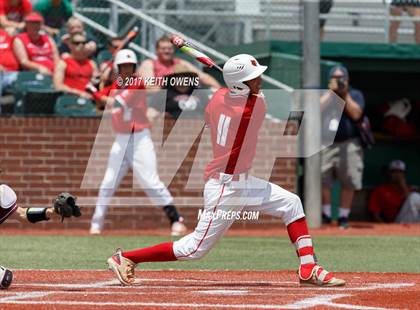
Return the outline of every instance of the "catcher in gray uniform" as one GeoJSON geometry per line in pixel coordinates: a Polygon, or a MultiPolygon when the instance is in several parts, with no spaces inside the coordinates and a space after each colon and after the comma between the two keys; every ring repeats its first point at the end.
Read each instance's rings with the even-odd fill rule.
{"type": "MultiPolygon", "coordinates": [[[[68,193],[62,193],[57,196],[52,207],[33,208],[23,208],[18,206],[16,194],[12,188],[4,184],[0,184],[0,224],[10,218],[23,219],[27,219],[29,222],[34,223],[42,221],[47,221],[53,218],[58,218],[62,221],[66,218],[74,216],[75,217],[81,217],[81,212],[79,206],[76,205],[76,197],[68,193]]],[[[13,279],[13,275],[12,271],[0,265],[0,289],[7,289],[11,284],[13,279]]]]}

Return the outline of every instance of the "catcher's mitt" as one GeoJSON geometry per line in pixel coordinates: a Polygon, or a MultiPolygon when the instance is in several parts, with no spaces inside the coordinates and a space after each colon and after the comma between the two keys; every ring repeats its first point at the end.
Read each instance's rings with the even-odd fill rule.
{"type": "Polygon", "coordinates": [[[56,198],[54,202],[54,212],[62,216],[62,222],[65,218],[73,216],[76,217],[80,217],[81,215],[80,207],[76,205],[76,200],[77,198],[69,193],[63,193],[59,194],[56,198]]]}

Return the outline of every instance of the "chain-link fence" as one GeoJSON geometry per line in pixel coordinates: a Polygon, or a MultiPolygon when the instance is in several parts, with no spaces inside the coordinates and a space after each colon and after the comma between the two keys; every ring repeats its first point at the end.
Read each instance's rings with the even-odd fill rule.
{"type": "Polygon", "coordinates": [[[236,44],[247,43],[275,38],[290,41],[300,40],[301,20],[301,6],[299,1],[291,0],[274,1],[270,0],[257,1],[243,0],[225,0],[209,1],[193,0],[175,1],[171,0],[163,1],[109,1],[95,0],[79,0],[75,8],[78,12],[105,27],[121,34],[127,32],[131,27],[138,25],[141,29],[142,37],[141,42],[143,47],[153,51],[155,40],[162,35],[162,31],[135,17],[131,11],[122,8],[118,3],[122,3],[149,16],[162,23],[174,28],[178,31],[211,47],[236,44]]]}
{"type": "MultiPolygon", "coordinates": [[[[302,86],[301,70],[302,60],[303,2],[295,0],[217,0],[213,1],[191,0],[73,0],[75,16],[82,20],[90,38],[96,42],[98,50],[94,58],[100,64],[103,60],[101,51],[106,50],[106,41],[113,36],[123,36],[136,25],[139,29],[140,35],[136,37],[132,46],[138,53],[140,61],[154,56],[156,39],[172,30],[179,32],[201,44],[206,48],[211,48],[228,56],[240,52],[246,52],[254,55],[263,63],[270,66],[268,75],[294,88],[302,86]]],[[[399,30],[400,41],[409,42],[414,41],[412,21],[419,17],[414,16],[410,17],[406,8],[402,8],[402,16],[392,17],[390,13],[396,1],[387,1],[377,0],[365,1],[363,6],[347,0],[320,0],[320,25],[322,36],[328,41],[384,42],[390,39],[389,31],[392,21],[403,20],[399,30]]],[[[36,100],[29,96],[30,100],[23,95],[15,100],[22,105],[26,102],[36,100]]],[[[223,57],[212,55],[217,61],[224,61],[223,57]]],[[[268,87],[279,87],[278,84],[268,83],[268,87]]],[[[10,105],[2,111],[11,112],[10,105]]],[[[321,70],[324,74],[327,70],[324,65],[321,70]]]]}

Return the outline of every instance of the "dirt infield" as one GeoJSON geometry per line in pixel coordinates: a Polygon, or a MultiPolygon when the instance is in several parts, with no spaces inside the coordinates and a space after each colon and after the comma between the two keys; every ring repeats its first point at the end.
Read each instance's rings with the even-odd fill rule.
{"type": "MultiPolygon", "coordinates": [[[[334,225],[324,225],[318,229],[310,229],[311,234],[315,236],[404,236],[420,236],[420,224],[382,224],[359,222],[350,223],[350,228],[346,230],[341,229],[334,225]]],[[[89,235],[86,229],[29,229],[21,229],[8,228],[0,230],[0,235],[46,235],[85,236],[89,235]]],[[[287,230],[283,225],[279,224],[278,228],[270,229],[231,229],[224,235],[229,236],[246,236],[250,237],[279,236],[287,236],[287,230]]],[[[106,236],[133,236],[137,235],[148,236],[169,236],[169,230],[162,229],[146,230],[134,230],[129,229],[125,230],[105,230],[103,234],[106,236]]]]}
{"type": "Polygon", "coordinates": [[[296,273],[288,271],[156,271],[137,271],[143,282],[141,286],[121,287],[109,271],[89,271],[63,270],[59,271],[35,270],[15,270],[15,282],[9,290],[0,291],[0,309],[121,309],[121,307],[136,309],[249,309],[301,309],[306,308],[317,309],[334,308],[357,309],[388,309],[393,308],[420,309],[420,276],[415,274],[379,273],[340,273],[340,276],[347,280],[347,286],[342,288],[306,288],[298,286],[296,273]]]}

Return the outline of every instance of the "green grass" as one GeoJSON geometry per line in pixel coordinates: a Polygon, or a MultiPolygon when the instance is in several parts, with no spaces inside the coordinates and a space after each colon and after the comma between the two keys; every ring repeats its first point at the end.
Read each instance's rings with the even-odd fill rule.
{"type": "MultiPolygon", "coordinates": [[[[86,237],[50,236],[28,236],[0,236],[0,264],[11,268],[24,269],[105,269],[105,262],[116,247],[130,249],[152,245],[159,242],[167,241],[167,238],[142,236],[124,237],[86,237]]],[[[420,272],[420,238],[416,237],[387,237],[317,237],[315,241],[316,251],[320,263],[333,270],[338,271],[402,272],[420,272]]],[[[143,264],[144,269],[179,269],[258,270],[280,270],[287,269],[292,270],[296,268],[297,260],[294,251],[287,238],[261,237],[225,237],[205,258],[199,261],[143,264]]]]}

